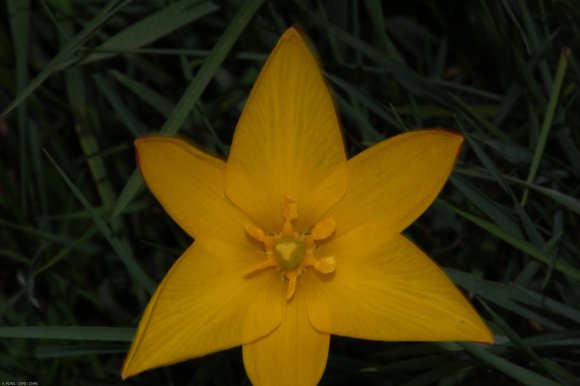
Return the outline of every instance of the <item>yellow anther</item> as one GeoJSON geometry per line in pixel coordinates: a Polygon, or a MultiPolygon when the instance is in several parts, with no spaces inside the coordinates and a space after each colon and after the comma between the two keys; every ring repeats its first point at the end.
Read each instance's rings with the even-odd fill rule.
{"type": "Polygon", "coordinates": [[[288,281],[287,292],[287,301],[289,301],[293,296],[295,292],[298,274],[296,270],[291,271],[285,272],[285,277],[288,281]]]}
{"type": "Polygon", "coordinates": [[[327,257],[320,259],[318,259],[314,265],[314,269],[319,272],[325,274],[331,273],[335,271],[336,267],[336,258],[332,256],[328,257],[327,257]]]}
{"type": "Polygon", "coordinates": [[[297,205],[295,201],[291,198],[287,196],[284,196],[282,204],[283,213],[284,221],[285,219],[282,229],[282,235],[286,236],[290,236],[294,234],[294,230],[293,226],[292,221],[297,218],[297,205]]]}
{"type": "Polygon", "coordinates": [[[333,218],[327,217],[317,223],[312,230],[311,234],[314,240],[323,240],[329,237],[334,233],[335,227],[335,222],[333,218]]]}
{"type": "Polygon", "coordinates": [[[284,196],[283,202],[282,207],[283,205],[283,216],[286,221],[290,221],[296,219],[298,215],[297,214],[297,205],[295,200],[287,196],[284,196]]]}
{"type": "Polygon", "coordinates": [[[246,224],[245,226],[245,230],[248,235],[254,239],[261,242],[264,242],[265,238],[265,234],[263,230],[257,226],[253,224],[246,224]]]}

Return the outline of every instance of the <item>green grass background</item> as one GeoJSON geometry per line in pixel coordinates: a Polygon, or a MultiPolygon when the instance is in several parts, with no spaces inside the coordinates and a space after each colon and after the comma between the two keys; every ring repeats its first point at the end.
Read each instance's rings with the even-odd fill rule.
{"type": "MultiPolygon", "coordinates": [[[[580,50],[580,2],[573,0],[360,1],[352,0],[239,1],[165,0],[8,0],[0,2],[0,201],[0,381],[36,381],[41,385],[120,385],[119,368],[151,291],[190,241],[147,192],[135,168],[133,138],[158,131],[186,135],[207,150],[226,157],[235,124],[261,65],[283,30],[297,22],[316,47],[340,114],[350,156],[391,135],[423,127],[445,127],[465,132],[466,142],[455,171],[440,198],[406,233],[446,269],[453,281],[462,288],[494,331],[496,345],[371,342],[332,337],[330,358],[321,385],[574,385],[580,381],[580,114],[579,69],[576,55],[580,50]]],[[[238,348],[150,372],[125,382],[136,385],[248,385],[238,348]]]]}

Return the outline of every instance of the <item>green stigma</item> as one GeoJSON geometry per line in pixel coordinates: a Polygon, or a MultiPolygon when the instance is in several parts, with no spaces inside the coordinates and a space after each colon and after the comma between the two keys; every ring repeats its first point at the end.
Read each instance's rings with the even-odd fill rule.
{"type": "Polygon", "coordinates": [[[276,258],[283,268],[289,270],[293,269],[301,262],[304,255],[305,250],[305,246],[303,242],[298,240],[292,239],[283,239],[277,243],[274,248],[274,254],[276,258]]]}

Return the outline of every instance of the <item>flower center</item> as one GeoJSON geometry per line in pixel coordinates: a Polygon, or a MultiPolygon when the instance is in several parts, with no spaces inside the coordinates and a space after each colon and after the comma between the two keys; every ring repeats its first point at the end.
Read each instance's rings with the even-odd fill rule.
{"type": "Polygon", "coordinates": [[[284,269],[293,269],[301,262],[304,255],[305,250],[305,246],[303,242],[298,240],[286,239],[281,239],[274,247],[274,255],[278,261],[284,269]]]}
{"type": "Polygon", "coordinates": [[[250,275],[267,268],[275,268],[281,273],[288,284],[287,291],[287,300],[291,299],[295,291],[297,281],[307,268],[312,268],[320,273],[329,274],[335,271],[336,265],[336,260],[333,256],[320,258],[315,257],[316,241],[327,239],[334,233],[335,223],[332,218],[324,218],[313,227],[310,232],[302,233],[295,231],[293,222],[298,218],[297,205],[293,199],[285,197],[282,204],[284,222],[281,233],[266,233],[260,228],[252,224],[246,225],[245,230],[250,237],[262,243],[266,258],[261,262],[247,271],[246,275],[250,275]]]}

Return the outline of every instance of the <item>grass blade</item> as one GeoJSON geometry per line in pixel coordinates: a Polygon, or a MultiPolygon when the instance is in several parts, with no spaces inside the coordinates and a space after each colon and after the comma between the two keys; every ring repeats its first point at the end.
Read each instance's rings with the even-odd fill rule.
{"type": "MultiPolygon", "coordinates": [[[[553,263],[549,254],[539,249],[533,245],[520,238],[514,236],[507,232],[503,228],[460,209],[444,200],[440,199],[443,204],[466,219],[484,229],[491,234],[506,242],[516,248],[534,258],[544,263],[548,266],[553,263]]],[[[580,281],[580,270],[566,262],[558,259],[555,264],[556,269],[565,275],[577,281],[580,281]]]]}
{"type": "Polygon", "coordinates": [[[480,359],[521,383],[528,386],[559,386],[560,384],[551,380],[541,375],[526,369],[490,352],[483,348],[471,343],[462,343],[461,345],[468,353],[477,358],[480,359]]]}
{"type": "MultiPolygon", "coordinates": [[[[531,183],[535,179],[546,144],[556,109],[568,61],[571,52],[568,48],[564,48],[561,54],[554,82],[551,89],[550,96],[545,117],[541,128],[540,135],[537,143],[532,162],[526,182],[531,183]]],[[[529,193],[529,189],[525,188],[520,205],[525,206],[529,193]]]]}
{"type": "Polygon", "coordinates": [[[128,342],[132,341],[135,332],[135,328],[105,327],[90,327],[68,326],[36,326],[14,327],[6,327],[4,326],[0,328],[0,338],[7,338],[44,339],[73,340],[102,341],[111,341],[128,342]]]}
{"type": "Polygon", "coordinates": [[[74,357],[82,355],[101,355],[124,354],[128,351],[126,347],[112,346],[99,346],[77,345],[73,346],[54,346],[40,347],[35,350],[35,356],[38,358],[51,358],[74,357]]]}
{"type": "Polygon", "coordinates": [[[160,94],[148,87],[128,76],[118,71],[115,70],[108,73],[120,83],[130,90],[138,97],[145,101],[153,109],[160,113],[164,117],[168,117],[175,106],[160,94]]]}
{"type": "Polygon", "coordinates": [[[84,64],[109,58],[116,55],[114,51],[119,53],[141,47],[165,36],[177,29],[220,9],[213,1],[187,0],[182,0],[170,4],[161,8],[158,12],[154,13],[130,26],[107,40],[101,45],[95,49],[96,53],[91,54],[80,63],[84,64]],[[98,52],[99,51],[110,51],[106,53],[98,52]]]}
{"type": "MultiPolygon", "coordinates": [[[[210,54],[205,60],[199,71],[191,82],[160,131],[160,133],[173,135],[177,133],[212,78],[224,60],[236,41],[251,19],[260,7],[264,0],[249,0],[244,2],[239,10],[222,35],[210,54]]],[[[126,184],[120,195],[112,215],[114,217],[120,214],[135,195],[142,187],[144,181],[136,169],[126,184]]]]}
{"type": "Polygon", "coordinates": [[[77,35],[67,44],[59,52],[49,63],[44,66],[42,70],[16,97],[3,111],[0,117],[4,117],[9,114],[12,110],[28,97],[47,79],[56,71],[61,67],[62,63],[76,53],[83,45],[87,41],[117,12],[122,8],[135,0],[111,0],[95,18],[77,35]]]}
{"type": "Polygon", "coordinates": [[[145,288],[151,295],[156,287],[153,282],[135,261],[124,246],[114,235],[112,231],[80,191],[62,170],[47,152],[47,156],[56,169],[59,174],[76,197],[90,214],[95,224],[125,265],[131,276],[140,287],[145,288]]]}

